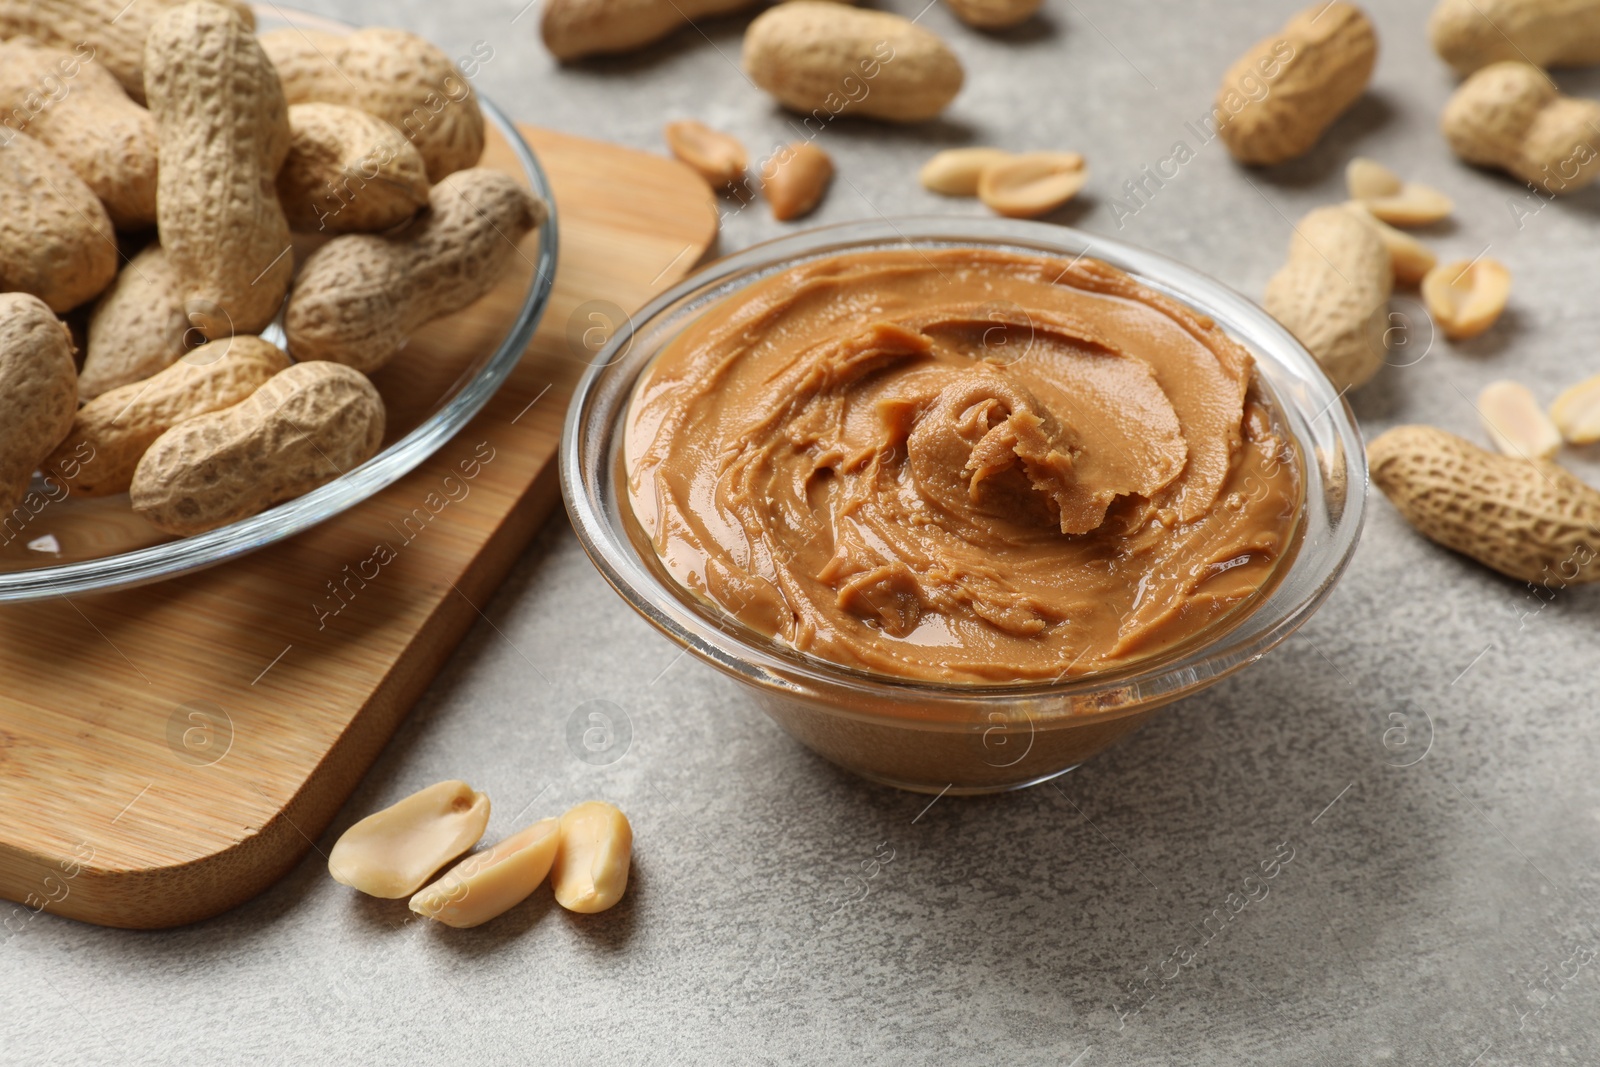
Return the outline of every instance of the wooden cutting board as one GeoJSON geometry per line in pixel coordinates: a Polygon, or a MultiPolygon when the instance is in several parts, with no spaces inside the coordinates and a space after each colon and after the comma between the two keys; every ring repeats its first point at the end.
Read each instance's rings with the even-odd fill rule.
{"type": "MultiPolygon", "coordinates": [[[[0,943],[20,930],[38,909],[110,926],[153,929],[207,918],[260,892],[295,864],[329,822],[560,498],[555,456],[567,402],[585,363],[583,330],[637,307],[691,270],[716,237],[716,206],[705,182],[673,160],[548,131],[524,129],[554,185],[562,245],[554,293],[536,338],[518,368],[480,415],[417,470],[365,503],[291,540],[206,572],[130,591],[0,608],[0,895],[20,905],[0,904],[0,943]]],[[[521,294],[487,297],[441,334],[459,347],[494,342],[521,294]]],[[[515,168],[504,148],[484,161],[515,168]]]]}

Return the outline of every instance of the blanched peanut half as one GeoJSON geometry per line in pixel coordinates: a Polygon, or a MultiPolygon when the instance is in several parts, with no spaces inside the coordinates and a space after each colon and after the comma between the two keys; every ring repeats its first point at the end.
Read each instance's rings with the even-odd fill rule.
{"type": "Polygon", "coordinates": [[[671,153],[698,173],[716,188],[739,181],[745,175],[748,165],[748,154],[742,143],[732,136],[714,129],[696,120],[679,120],[665,124],[664,137],[671,153]]]}
{"type": "Polygon", "coordinates": [[[1365,205],[1379,218],[1396,226],[1420,226],[1427,225],[1446,219],[1453,211],[1453,201],[1443,193],[1424,185],[1407,183],[1398,195],[1368,199],[1365,205]]]}
{"type": "Polygon", "coordinates": [[[981,174],[986,167],[1012,158],[1012,154],[1002,149],[986,147],[968,147],[941,151],[929,159],[919,172],[919,180],[923,187],[933,192],[948,196],[972,197],[976,195],[981,174]]]}
{"type": "Polygon", "coordinates": [[[554,896],[563,907],[574,912],[593,913],[608,909],[619,901],[626,889],[631,858],[632,831],[627,819],[619,809],[604,802],[590,801],[577,805],[560,818],[560,842],[551,875],[554,896]]]}
{"type": "Polygon", "coordinates": [[[1527,387],[1515,381],[1500,380],[1490,384],[1480,393],[1477,405],[1481,420],[1496,448],[1503,454],[1517,458],[1546,459],[1555,455],[1561,443],[1561,433],[1527,387]]]}
{"type": "Polygon", "coordinates": [[[354,824],[338,839],[329,856],[328,869],[335,880],[376,897],[392,899],[411,895],[441,867],[475,845],[486,828],[490,812],[490,799],[459,780],[448,780],[426,788],[354,824]]]}
{"type": "Polygon", "coordinates": [[[812,142],[800,142],[781,148],[762,167],[762,185],[774,218],[780,221],[787,221],[807,215],[819,204],[835,171],[831,158],[812,142]]]}
{"type": "Polygon", "coordinates": [[[995,212],[1008,217],[1033,218],[1055,210],[1078,193],[1087,181],[1088,172],[1081,154],[1068,152],[1035,152],[1021,155],[986,166],[980,176],[977,192],[980,199],[995,212]]]}
{"type": "Polygon", "coordinates": [[[1351,197],[1357,200],[1390,196],[1399,193],[1404,183],[1392,170],[1377,161],[1364,157],[1355,157],[1346,166],[1346,179],[1347,189],[1351,197]]]}
{"type": "Polygon", "coordinates": [[[1600,374],[1568,388],[1556,400],[1550,410],[1551,417],[1565,439],[1571,444],[1586,445],[1600,441],[1600,374]]]}
{"type": "Polygon", "coordinates": [[[527,898],[544,881],[554,861],[558,847],[560,820],[548,817],[504,839],[487,850],[467,857],[436,881],[413,896],[408,904],[412,911],[458,929],[472,927],[499,916],[527,898]]]}
{"type": "Polygon", "coordinates": [[[1437,256],[1425,245],[1412,236],[1397,229],[1374,216],[1364,201],[1350,200],[1347,206],[1372,227],[1382,240],[1389,253],[1395,281],[1407,285],[1416,285],[1437,264],[1437,256]]]}
{"type": "Polygon", "coordinates": [[[1481,257],[1472,261],[1459,261],[1435,266],[1422,280],[1421,292],[1429,313],[1447,337],[1457,340],[1472,339],[1490,328],[1504,310],[1511,286],[1511,277],[1506,267],[1497,261],[1481,257]]]}
{"type": "Polygon", "coordinates": [[[1357,157],[1347,165],[1346,174],[1347,189],[1352,198],[1363,202],[1379,220],[1400,226],[1426,225],[1447,218],[1453,212],[1453,203],[1449,197],[1426,185],[1405,182],[1385,166],[1371,159],[1357,157]]]}

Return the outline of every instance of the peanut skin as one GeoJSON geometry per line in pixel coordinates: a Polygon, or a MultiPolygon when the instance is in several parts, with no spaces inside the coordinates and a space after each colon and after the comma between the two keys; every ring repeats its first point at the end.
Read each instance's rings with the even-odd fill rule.
{"type": "Polygon", "coordinates": [[[288,155],[277,177],[278,196],[293,230],[330,233],[377,232],[402,224],[427,204],[429,183],[424,162],[416,147],[387,122],[367,112],[337,104],[314,103],[289,106],[292,139],[288,155]]]}
{"type": "Polygon", "coordinates": [[[483,114],[470,83],[450,57],[422,37],[397,29],[367,28],[345,37],[290,28],[263,34],[259,40],[278,71],[289,104],[324,102],[358,108],[389,122],[415,145],[426,164],[429,181],[438,182],[451,173],[476,165],[483,152],[485,135],[483,114]]]}
{"type": "Polygon", "coordinates": [[[76,374],[70,333],[41,300],[25,293],[0,294],[0,400],[6,414],[0,420],[0,514],[11,511],[27,491],[33,472],[70,429],[76,405],[76,374]]]}
{"type": "Polygon", "coordinates": [[[53,471],[71,491],[90,497],[120,493],[129,489],[139,459],[156,439],[173,426],[189,418],[229,407],[242,401],[273,376],[290,366],[287,356],[274,345],[257,337],[235,336],[200,347],[189,356],[145,380],[109,390],[79,408],[68,434],[44,463],[44,469],[53,471]]]}
{"type": "Polygon", "coordinates": [[[546,205],[504,172],[477,168],[450,175],[431,190],[429,210],[412,226],[396,235],[345,235],[328,242],[306,260],[288,304],[285,323],[290,353],[298,360],[329,360],[369,372],[385,364],[421,325],[467,306],[493,288],[509,259],[517,253],[516,242],[544,221],[546,205]]]}
{"type": "MultiPolygon", "coordinates": [[[[86,45],[94,59],[116,78],[130,97],[138,103],[145,103],[144,75],[145,43],[155,20],[168,9],[183,5],[184,0],[0,0],[0,39],[27,36],[41,43],[70,51],[86,45]]],[[[255,23],[252,10],[246,0],[216,0],[240,18],[252,31],[255,23]]]]}
{"type": "Polygon", "coordinates": [[[182,280],[184,300],[192,322],[208,338],[258,332],[272,320],[282,303],[294,268],[287,222],[273,183],[288,151],[290,136],[286,105],[276,73],[247,25],[228,9],[204,0],[195,1],[162,14],[149,34],[146,58],[147,91],[160,138],[158,221],[163,247],[182,280]]]}
{"type": "Polygon", "coordinates": [[[65,312],[93,298],[109,285],[117,273],[118,253],[111,221],[99,199],[59,157],[27,135],[0,128],[0,291],[28,292],[40,298],[55,312],[65,312]]]}
{"type": "Polygon", "coordinates": [[[57,154],[99,198],[118,229],[139,229],[153,224],[156,218],[157,142],[154,121],[146,110],[133,102],[117,81],[82,45],[71,51],[43,46],[25,37],[0,43],[0,110],[8,127],[26,132],[57,154]]]}
{"type": "Polygon", "coordinates": [[[79,378],[79,396],[87,401],[113,388],[147,378],[177,361],[199,337],[186,318],[181,279],[160,245],[151,244],[130,261],[96,303],[89,320],[87,350],[79,378]]]}
{"type": "Polygon", "coordinates": [[[240,404],[182,421],[158,437],[138,462],[129,491],[134,510],[161,531],[180,536],[206,531],[252,516],[273,505],[302,495],[358,467],[377,452],[384,433],[384,406],[378,392],[360,372],[339,364],[313,362],[295,364],[268,380],[240,404]]]}

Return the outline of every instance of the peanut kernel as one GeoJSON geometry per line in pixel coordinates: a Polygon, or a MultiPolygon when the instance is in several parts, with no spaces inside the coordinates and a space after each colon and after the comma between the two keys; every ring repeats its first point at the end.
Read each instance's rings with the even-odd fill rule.
{"type": "Polygon", "coordinates": [[[762,185],[774,218],[780,221],[788,221],[809,214],[820,202],[834,174],[832,159],[812,142],[800,142],[781,149],[766,161],[762,169],[762,185]]]}
{"type": "Polygon", "coordinates": [[[1501,380],[1492,383],[1481,392],[1477,405],[1481,420],[1493,443],[1500,452],[1508,456],[1530,459],[1548,459],[1555,454],[1561,443],[1561,434],[1527,387],[1515,381],[1501,380]]]}
{"type": "Polygon", "coordinates": [[[732,136],[714,129],[696,120],[679,120],[667,124],[664,129],[664,137],[673,155],[698,173],[715,188],[737,182],[744,177],[748,166],[748,155],[742,143],[732,136]]]}
{"type": "Polygon", "coordinates": [[[617,903],[626,890],[631,857],[632,831],[627,819],[619,809],[605,802],[591,801],[577,805],[560,818],[560,841],[551,875],[555,897],[563,907],[574,912],[589,913],[604,911],[617,903]]]}
{"type": "Polygon", "coordinates": [[[490,799],[460,780],[449,780],[430,786],[353,824],[338,840],[329,854],[328,867],[335,880],[373,896],[392,899],[411,895],[441,867],[473,846],[482,836],[490,814],[490,799]]]}
{"type": "Polygon", "coordinates": [[[1087,181],[1088,173],[1083,156],[1070,152],[1035,152],[990,164],[981,171],[977,192],[980,199],[995,212],[1008,217],[1033,218],[1057,209],[1078,193],[1087,181]]]}
{"type": "Polygon", "coordinates": [[[1572,444],[1585,445],[1600,441],[1600,374],[1570,387],[1558,396],[1550,410],[1551,417],[1565,439],[1572,444]]]}
{"type": "Polygon", "coordinates": [[[941,151],[929,159],[919,172],[919,180],[923,187],[933,192],[948,196],[969,197],[976,195],[982,171],[988,166],[1012,158],[1011,153],[998,148],[968,147],[941,151]]]}
{"type": "Polygon", "coordinates": [[[1427,309],[1446,336],[1455,340],[1471,339],[1488,330],[1500,316],[1506,306],[1511,284],[1510,273],[1503,264],[1487,257],[1471,261],[1458,261],[1436,266],[1422,279],[1421,290],[1427,309]]]}
{"type": "Polygon", "coordinates": [[[1357,156],[1346,167],[1346,182],[1349,195],[1362,203],[1376,218],[1396,226],[1419,226],[1441,221],[1453,212],[1453,202],[1448,196],[1429,186],[1404,181],[1387,167],[1371,159],[1357,156]]]}
{"type": "Polygon", "coordinates": [[[411,898],[409,906],[413,912],[459,929],[476,926],[501,915],[528,897],[544,881],[554,861],[559,841],[559,819],[546,818],[467,858],[411,898]]]}

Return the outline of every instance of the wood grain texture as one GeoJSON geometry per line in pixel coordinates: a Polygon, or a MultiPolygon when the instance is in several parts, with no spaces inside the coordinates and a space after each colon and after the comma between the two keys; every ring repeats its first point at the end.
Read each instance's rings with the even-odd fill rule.
{"type": "MultiPolygon", "coordinates": [[[[287,542],[197,575],[132,591],[0,608],[0,893],[20,906],[0,905],[1,943],[38,909],[106,925],[152,929],[206,918],[256,895],[291,867],[321,833],[560,497],[554,459],[566,404],[584,365],[584,352],[569,340],[569,318],[586,301],[607,301],[629,312],[688,272],[716,237],[716,207],[704,182],[673,160],[556,133],[525,128],[554,186],[561,234],[560,264],[552,300],[527,356],[481,414],[417,470],[364,504],[287,542]]],[[[521,294],[501,290],[435,330],[431,343],[491,344],[521,294]]],[[[380,379],[405,372],[402,358],[376,378],[386,393],[443,388],[416,362],[406,383],[380,379]]],[[[484,161],[511,167],[509,157],[493,148],[484,161]]]]}

